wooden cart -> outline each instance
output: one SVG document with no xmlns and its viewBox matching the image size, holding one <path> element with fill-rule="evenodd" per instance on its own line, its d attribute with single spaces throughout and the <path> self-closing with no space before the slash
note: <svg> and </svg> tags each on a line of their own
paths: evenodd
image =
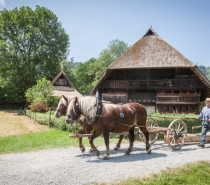
<svg viewBox="0 0 210 185">
<path fill-rule="evenodd" d="M 147 121 L 148 129 L 150 133 L 150 144 L 152 144 L 156 142 L 158 140 L 159 134 L 163 134 L 164 136 L 164 140 L 172 150 L 176 150 L 181 148 L 185 143 L 187 136 L 187 127 L 183 120 L 177 119 L 171 122 L 168 127 L 159 127 L 158 122 L 153 118 L 148 118 Z M 143 142 L 145 142 L 145 137 L 143 133 L 139 132 L 140 137 Z"/>
<path fill-rule="evenodd" d="M 185 141 L 187 137 L 187 127 L 185 123 L 182 120 L 178 119 L 175 120 L 171 122 L 168 128 L 163 127 L 159 127 L 158 122 L 153 118 L 148 118 L 147 121 L 147 126 L 150 133 L 150 137 L 149 139 L 150 144 L 152 144 L 156 142 L 159 136 L 159 134 L 164 134 L 166 142 L 171 149 L 174 150 L 180 149 L 185 143 Z M 71 135 L 68 137 L 72 138 L 78 137 L 89 137 L 92 135 L 90 134 L 80 134 L 76 133 L 72 136 Z M 139 130 L 138 132 L 135 132 L 135 135 L 139 135 L 139 136 L 144 143 L 146 142 L 144 134 Z M 128 132 L 124 132 L 122 133 L 110 133 L 110 135 L 128 135 Z"/>
</svg>

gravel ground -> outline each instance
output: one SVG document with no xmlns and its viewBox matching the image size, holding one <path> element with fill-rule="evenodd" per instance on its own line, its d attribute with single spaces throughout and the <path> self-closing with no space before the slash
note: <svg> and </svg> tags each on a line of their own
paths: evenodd
<svg viewBox="0 0 210 185">
<path fill-rule="evenodd" d="M 45 150 L 34 152 L 11 154 L 4 154 L 0 155 L 0 185 L 24 185 L 57 184 L 61 185 L 70 184 L 85 184 L 93 182 L 107 182 L 125 179 L 129 177 L 141 177 L 149 174 L 158 172 L 169 167 L 173 167 L 182 165 L 186 163 L 202 160 L 210 160 L 210 144 L 208 143 L 205 149 L 198 148 L 196 145 L 186 145 L 181 149 L 177 151 L 172 151 L 162 142 L 158 142 L 152 146 L 152 154 L 148 155 L 145 150 L 145 145 L 142 143 L 135 143 L 133 151 L 130 156 L 125 156 L 124 154 L 129 144 L 123 144 L 120 150 L 118 151 L 111 150 L 111 158 L 108 160 L 103 160 L 87 152 L 81 155 L 79 148 L 75 147 Z M 97 148 L 101 151 L 101 155 L 105 154 L 105 146 L 101 146 Z M 112 144 L 110 148 L 115 147 Z"/>
</svg>

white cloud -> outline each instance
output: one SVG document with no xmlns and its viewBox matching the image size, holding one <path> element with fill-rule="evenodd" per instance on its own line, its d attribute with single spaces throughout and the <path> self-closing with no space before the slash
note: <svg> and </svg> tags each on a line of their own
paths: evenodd
<svg viewBox="0 0 210 185">
<path fill-rule="evenodd" d="M 0 6 L 5 7 L 5 0 L 0 0 Z"/>
</svg>

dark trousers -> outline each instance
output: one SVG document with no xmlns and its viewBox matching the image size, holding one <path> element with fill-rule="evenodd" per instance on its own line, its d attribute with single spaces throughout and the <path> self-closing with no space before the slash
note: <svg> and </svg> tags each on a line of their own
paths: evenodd
<svg viewBox="0 0 210 185">
<path fill-rule="evenodd" d="M 208 125 L 204 125 L 206 126 L 202 126 L 202 132 L 201 136 L 200 141 L 201 144 L 205 144 L 205 140 L 207 132 L 210 128 Z"/>
</svg>

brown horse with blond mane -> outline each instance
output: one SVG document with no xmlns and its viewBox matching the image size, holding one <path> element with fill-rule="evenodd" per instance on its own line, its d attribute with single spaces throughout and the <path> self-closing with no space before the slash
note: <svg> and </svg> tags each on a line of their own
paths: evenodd
<svg viewBox="0 0 210 185">
<path fill-rule="evenodd" d="M 122 105 L 112 104 L 103 104 L 100 114 L 97 114 L 98 111 L 97 106 L 97 101 L 96 97 L 90 96 L 79 98 L 75 97 L 69 104 L 67 109 L 67 113 L 66 122 L 70 123 L 77 120 L 82 114 L 85 118 L 89 124 L 91 124 L 94 130 L 93 134 L 90 138 L 90 144 L 92 149 L 96 156 L 100 156 L 100 153 L 94 145 L 93 140 L 102 134 L 103 134 L 104 139 L 106 147 L 106 153 L 103 159 L 108 159 L 110 155 L 109 140 L 109 133 L 114 132 L 119 133 L 127 131 L 129 132 L 129 147 L 125 154 L 129 155 L 133 148 L 133 143 L 135 138 L 134 131 L 135 127 L 139 127 L 139 128 L 145 136 L 146 140 L 146 150 L 149 155 L 151 152 L 149 141 L 149 133 L 147 129 L 146 123 L 147 117 L 147 113 L 144 107 L 137 103 L 131 103 Z"/>
<path fill-rule="evenodd" d="M 54 115 L 56 118 L 60 118 L 61 116 L 65 116 L 67 111 L 67 108 L 69 104 L 75 97 L 76 96 L 71 96 L 65 97 L 63 94 L 62 97 L 59 101 L 58 105 L 55 111 Z M 92 132 L 93 130 L 93 128 L 91 124 L 87 124 L 87 121 L 85 120 L 85 116 L 80 116 L 80 117 L 77 121 L 77 122 L 82 128 L 83 129 L 78 132 L 81 134 L 88 134 Z M 79 137 L 79 147 L 82 153 L 86 152 L 85 151 L 85 147 L 82 142 L 82 137 Z M 122 135 L 121 135 L 116 146 L 115 145 L 114 150 L 119 150 L 122 140 L 124 136 Z M 92 150 L 89 151 L 92 152 Z M 90 136 L 89 139 L 90 141 Z"/>
</svg>

